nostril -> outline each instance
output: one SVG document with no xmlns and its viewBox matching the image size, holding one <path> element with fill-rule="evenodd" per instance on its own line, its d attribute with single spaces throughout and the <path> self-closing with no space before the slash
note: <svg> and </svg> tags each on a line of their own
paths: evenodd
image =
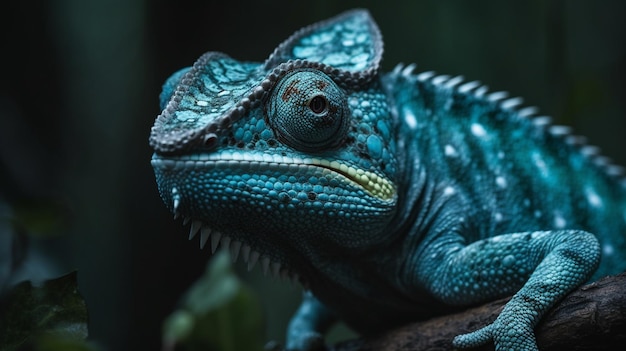
<svg viewBox="0 0 626 351">
<path fill-rule="evenodd" d="M 204 141 L 203 139 L 204 146 L 211 149 L 216 147 L 217 145 L 217 135 L 213 133 L 209 133 L 204 136 Z"/>
</svg>

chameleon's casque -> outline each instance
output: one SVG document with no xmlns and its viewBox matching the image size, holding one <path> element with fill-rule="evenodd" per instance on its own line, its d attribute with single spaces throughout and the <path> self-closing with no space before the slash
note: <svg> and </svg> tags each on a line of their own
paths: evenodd
<svg viewBox="0 0 626 351">
<path fill-rule="evenodd" d="M 151 131 L 150 142 L 155 151 L 152 160 L 159 191 L 168 209 L 191 224 L 190 238 L 200 232 L 202 247 L 208 242 L 213 250 L 222 245 L 253 267 L 258 261 L 264 270 L 300 281 L 308 291 L 286 334 L 288 349 L 311 350 L 322 345 L 322 331 L 338 317 L 361 333 L 377 332 L 408 321 L 425 319 L 510 294 L 515 294 L 494 323 L 473 333 L 456 337 L 454 346 L 466 348 L 493 341 L 499 349 L 536 350 L 532 329 L 544 313 L 570 291 L 589 279 L 626 270 L 626 185 L 621 167 L 615 167 L 566 127 L 551 125 L 547 117 L 535 116 L 536 108 L 521 108 L 521 98 L 508 98 L 504 92 L 489 93 L 481 84 L 430 72 L 414 74 L 414 65 L 400 66 L 388 74 L 379 71 L 383 48 L 380 32 L 367 11 L 357 9 L 300 30 L 278 46 L 264 63 L 242 62 L 216 52 L 205 53 L 193 66 L 179 71 L 166 81 L 160 98 L 162 110 Z"/>
</svg>

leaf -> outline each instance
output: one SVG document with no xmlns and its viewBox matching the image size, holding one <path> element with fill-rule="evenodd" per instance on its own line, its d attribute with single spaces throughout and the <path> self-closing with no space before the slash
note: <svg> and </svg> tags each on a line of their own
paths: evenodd
<svg viewBox="0 0 626 351">
<path fill-rule="evenodd" d="M 264 341 L 263 326 L 263 317 L 260 304 L 256 297 L 248 287 L 242 283 L 233 271 L 228 253 L 219 251 L 209 263 L 204 275 L 189 288 L 181 302 L 181 307 L 170 315 L 164 323 L 164 350 L 210 350 L 223 351 L 246 350 L 262 350 Z"/>
<path fill-rule="evenodd" d="M 36 339 L 44 335 L 70 341 L 86 339 L 88 334 L 88 315 L 86 305 L 77 288 L 77 275 L 75 271 L 61 277 L 44 282 L 41 287 L 33 286 L 31 282 L 26 281 L 17 285 L 0 300 L 0 345 L 3 351 L 18 350 L 23 344 L 39 344 Z"/>
</svg>

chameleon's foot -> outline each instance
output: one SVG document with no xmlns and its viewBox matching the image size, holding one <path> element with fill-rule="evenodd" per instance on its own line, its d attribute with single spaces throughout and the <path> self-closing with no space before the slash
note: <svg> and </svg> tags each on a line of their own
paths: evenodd
<svg viewBox="0 0 626 351">
<path fill-rule="evenodd" d="M 492 324 L 473 332 L 456 336 L 453 341 L 453 347 L 461 349 L 465 349 L 477 347 L 484 345 L 493 340 L 496 350 L 509 350 L 538 351 L 532 327 L 523 324 L 518 321 L 506 323 L 497 318 Z"/>
</svg>

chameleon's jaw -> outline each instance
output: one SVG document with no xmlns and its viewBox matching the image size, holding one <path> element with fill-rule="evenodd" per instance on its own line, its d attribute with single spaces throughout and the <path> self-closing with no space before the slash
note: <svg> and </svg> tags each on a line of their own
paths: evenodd
<svg viewBox="0 0 626 351">
<path fill-rule="evenodd" d="M 259 262 L 264 272 L 298 281 L 305 285 L 312 267 L 302 255 L 311 246 L 320 245 L 323 240 L 328 248 L 334 240 L 337 249 L 344 250 L 369 247 L 381 241 L 385 233 L 382 229 L 393 214 L 397 196 L 392 182 L 384 177 L 340 162 L 309 157 L 303 158 L 257 153 L 247 153 L 226 150 L 207 154 L 195 154 L 173 157 L 154 154 L 152 161 L 161 197 L 176 217 L 182 217 L 191 224 L 190 239 L 200 233 L 200 247 L 210 244 L 212 251 L 225 246 L 234 258 L 242 257 L 251 269 Z M 372 228 L 367 234 L 358 229 L 357 223 Z"/>
</svg>

